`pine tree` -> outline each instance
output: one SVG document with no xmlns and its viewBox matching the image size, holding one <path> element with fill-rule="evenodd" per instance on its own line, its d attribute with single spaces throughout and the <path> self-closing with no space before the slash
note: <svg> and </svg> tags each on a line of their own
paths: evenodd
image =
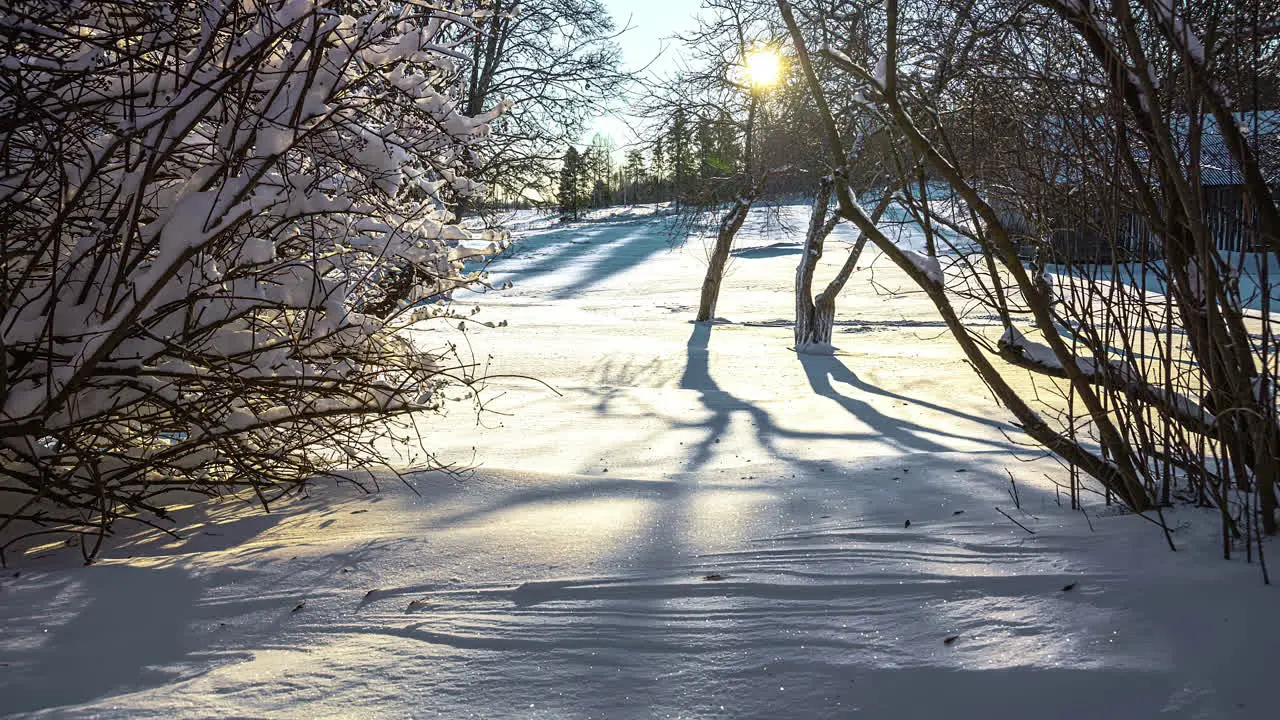
<svg viewBox="0 0 1280 720">
<path fill-rule="evenodd" d="M 589 202 L 592 207 L 604 207 L 612 204 L 614 195 L 613 188 L 614 169 L 613 156 L 616 147 L 611 138 L 598 133 L 592 137 L 589 147 L 581 155 L 584 169 L 582 174 L 584 187 L 589 188 Z"/>
<path fill-rule="evenodd" d="M 560 174 L 558 193 L 559 209 L 562 216 L 578 219 L 584 202 L 583 191 L 585 168 L 582 156 L 577 149 L 571 146 L 565 154 Z"/>
<path fill-rule="evenodd" d="M 624 172 L 629 189 L 629 196 L 632 203 L 642 202 L 646 177 L 646 168 L 643 153 L 638 149 L 632 149 L 627 154 Z"/>
<path fill-rule="evenodd" d="M 674 188 L 673 195 L 678 207 L 680 201 L 685 197 L 687 181 L 691 174 L 689 170 L 691 153 L 690 130 L 687 117 L 683 108 L 677 108 L 674 114 L 672 125 L 668 137 L 668 146 L 670 150 Z"/>
<path fill-rule="evenodd" d="M 715 176 L 721 172 L 722 162 L 719 156 L 719 150 L 711 119 L 703 117 L 698 119 L 695 135 L 695 139 L 697 155 L 697 166 L 700 179 L 705 181 Z"/>
<path fill-rule="evenodd" d="M 659 137 L 654 143 L 651 153 L 651 172 L 652 192 L 655 202 L 662 202 L 670 198 L 665 191 L 666 167 L 666 153 L 663 139 Z"/>
</svg>

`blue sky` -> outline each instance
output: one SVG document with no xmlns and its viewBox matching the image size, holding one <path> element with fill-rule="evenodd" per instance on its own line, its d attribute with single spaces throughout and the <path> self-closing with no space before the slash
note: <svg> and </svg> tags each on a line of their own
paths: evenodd
<svg viewBox="0 0 1280 720">
<path fill-rule="evenodd" d="M 619 38 L 627 63 L 633 66 L 638 66 L 657 55 L 665 45 L 669 49 L 657 63 L 669 68 L 675 51 L 663 40 L 674 33 L 691 29 L 700 4 L 697 0 L 603 0 L 603 5 L 609 10 L 619 30 L 629 25 L 630 29 Z"/>
<path fill-rule="evenodd" d="M 658 57 L 649 70 L 660 73 L 674 69 L 678 48 L 668 38 L 674 33 L 691 29 L 700 4 L 697 0 L 602 0 L 619 28 L 631 26 L 618 40 L 622 49 L 626 67 L 635 69 Z M 584 141 L 597 131 L 612 136 L 621 147 L 634 140 L 623 117 L 601 117 L 588 128 Z"/>
</svg>

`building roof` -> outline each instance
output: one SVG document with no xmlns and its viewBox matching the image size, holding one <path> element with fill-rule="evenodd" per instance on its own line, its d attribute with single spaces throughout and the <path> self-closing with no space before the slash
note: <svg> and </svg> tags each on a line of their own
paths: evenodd
<svg viewBox="0 0 1280 720">
<path fill-rule="evenodd" d="M 1190 130 L 1193 116 L 1182 114 L 1167 117 L 1175 150 L 1185 170 L 1198 166 L 1203 186 L 1228 186 L 1244 184 L 1244 176 L 1221 133 L 1215 117 L 1209 114 L 1200 116 L 1199 156 L 1197 162 L 1192 159 Z M 1063 162 L 1049 170 L 1057 182 L 1070 182 L 1088 169 L 1078 165 L 1081 151 L 1084 157 L 1112 152 L 1110 144 L 1104 139 L 1109 131 L 1103 118 L 1075 118 L 1069 121 L 1057 117 L 1045 119 L 1045 128 L 1050 139 L 1057 137 L 1063 152 Z M 1242 129 L 1259 159 L 1260 168 L 1267 183 L 1280 190 L 1280 110 L 1233 113 L 1237 126 Z M 1142 165 L 1150 161 L 1146 148 L 1131 134 L 1132 151 L 1135 159 Z"/>
<path fill-rule="evenodd" d="M 1235 113 L 1237 124 L 1248 138 L 1252 140 L 1251 144 L 1258 156 L 1261 169 L 1267 182 L 1274 186 L 1280 183 L 1280 110 Z M 1215 117 L 1207 114 L 1203 119 L 1199 165 L 1203 186 L 1238 185 L 1244 183 L 1244 175 L 1232 155 L 1221 133 Z M 1171 119 L 1178 151 L 1187 168 L 1191 166 L 1190 136 L 1189 125 L 1191 116 L 1181 115 Z"/>
</svg>

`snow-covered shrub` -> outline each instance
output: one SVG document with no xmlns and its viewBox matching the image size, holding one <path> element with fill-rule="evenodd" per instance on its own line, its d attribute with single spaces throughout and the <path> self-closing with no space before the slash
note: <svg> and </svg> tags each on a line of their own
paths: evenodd
<svg viewBox="0 0 1280 720">
<path fill-rule="evenodd" d="M 396 433 L 393 418 L 434 407 L 441 384 L 465 379 L 442 354 L 417 350 L 394 333 L 392 321 L 430 313 L 423 304 L 479 279 L 463 274 L 462 259 L 501 249 L 501 236 L 473 237 L 451 223 L 444 200 L 478 190 L 465 174 L 467 148 L 486 135 L 489 116 L 466 117 L 456 109 L 456 44 L 473 31 L 477 2 L 388 3 L 365 0 L 86 0 L 11 2 L 0 4 L 0 456 L 0 530 L 14 521 L 93 536 L 121 517 L 165 517 L 163 493 L 176 489 L 256 492 L 260 500 L 317 474 L 378 461 L 374 443 Z"/>
</svg>

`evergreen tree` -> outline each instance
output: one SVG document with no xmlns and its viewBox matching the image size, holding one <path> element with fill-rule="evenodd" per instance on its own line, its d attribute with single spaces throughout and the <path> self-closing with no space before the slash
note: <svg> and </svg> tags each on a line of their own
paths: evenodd
<svg viewBox="0 0 1280 720">
<path fill-rule="evenodd" d="M 598 133 L 592 137 L 590 145 L 582 155 L 584 170 L 584 186 L 590 189 L 590 203 L 592 207 L 604 207 L 612 204 L 614 193 L 613 183 L 615 172 L 613 156 L 616 147 L 611 138 Z"/>
<path fill-rule="evenodd" d="M 577 149 L 571 146 L 565 154 L 560 174 L 560 179 L 558 192 L 559 210 L 562 216 L 578 219 L 584 203 L 585 167 L 582 156 Z"/>
<path fill-rule="evenodd" d="M 651 153 L 651 172 L 650 177 L 652 185 L 651 192 L 655 202 L 662 202 L 670 198 L 665 191 L 666 167 L 666 154 L 663 138 L 659 137 L 655 141 Z"/>
<path fill-rule="evenodd" d="M 624 185 L 629 189 L 624 193 L 633 203 L 644 202 L 644 190 L 646 183 L 646 168 L 643 153 L 638 149 L 632 149 L 627 153 L 624 171 L 625 178 Z"/>
<path fill-rule="evenodd" d="M 667 142 L 671 158 L 671 174 L 674 183 L 673 196 L 678 204 L 687 193 L 688 180 L 692 174 L 690 170 L 691 160 L 691 131 L 686 113 L 683 108 L 677 107 L 674 113 L 672 123 Z"/>
<path fill-rule="evenodd" d="M 590 200 L 593 207 L 607 207 L 613 204 L 613 190 L 609 182 L 602 178 L 597 177 L 592 184 Z"/>
<path fill-rule="evenodd" d="M 695 141 L 698 160 L 697 164 L 699 176 L 704 181 L 721 173 L 722 162 L 719 156 L 719 149 L 712 121 L 708 118 L 700 117 L 697 122 L 695 137 Z"/>
</svg>

